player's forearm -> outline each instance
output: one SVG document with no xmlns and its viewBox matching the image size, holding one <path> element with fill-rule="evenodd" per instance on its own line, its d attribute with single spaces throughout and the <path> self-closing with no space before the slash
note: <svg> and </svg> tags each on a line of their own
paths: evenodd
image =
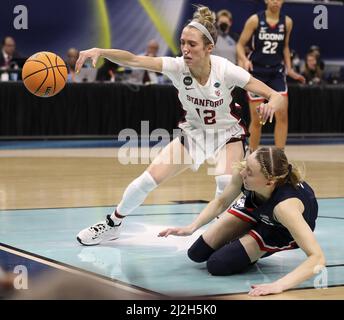
<svg viewBox="0 0 344 320">
<path fill-rule="evenodd" d="M 283 291 L 294 287 L 315 275 L 317 273 L 324 267 L 326 263 L 325 259 L 323 255 L 310 255 L 304 262 L 291 272 L 282 278 L 276 281 L 277 284 L 281 286 Z"/>
<path fill-rule="evenodd" d="M 192 227 L 193 231 L 194 231 L 198 229 L 212 220 L 216 217 L 220 215 L 223 211 L 227 209 L 226 205 L 228 204 L 216 198 L 211 201 L 202 211 L 190 226 Z"/>
<path fill-rule="evenodd" d="M 283 51 L 284 57 L 284 62 L 286 69 L 286 70 L 287 75 L 292 68 L 291 63 L 291 61 L 290 52 L 289 47 L 285 47 Z"/>
<path fill-rule="evenodd" d="M 275 91 L 274 90 L 272 94 L 269 96 L 268 101 L 271 105 L 275 107 L 275 111 L 277 111 L 281 108 L 282 108 L 284 104 L 284 100 L 283 96 L 279 93 Z"/>
<path fill-rule="evenodd" d="M 124 50 L 114 49 L 98 49 L 99 51 L 100 56 L 105 58 L 113 62 L 124 66 L 135 67 L 135 61 L 136 55 L 135 55 L 130 52 Z"/>
</svg>

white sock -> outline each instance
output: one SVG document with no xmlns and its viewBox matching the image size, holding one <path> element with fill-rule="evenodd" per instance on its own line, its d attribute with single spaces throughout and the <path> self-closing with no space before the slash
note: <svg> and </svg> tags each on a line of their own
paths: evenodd
<svg viewBox="0 0 344 320">
<path fill-rule="evenodd" d="M 111 216 L 111 220 L 112 218 L 116 225 L 117 223 L 121 222 L 122 218 L 118 217 L 118 215 L 125 216 L 131 213 L 135 209 L 142 204 L 150 192 L 158 186 L 157 184 L 149 172 L 145 171 L 143 174 L 130 183 L 123 194 L 122 199 L 114 213 Z M 115 215 L 117 210 L 117 216 Z"/>
<path fill-rule="evenodd" d="M 215 178 L 217 186 L 215 196 L 216 198 L 220 196 L 224 190 L 226 186 L 230 183 L 232 179 L 232 175 L 219 175 L 221 176 L 216 176 Z"/>
</svg>

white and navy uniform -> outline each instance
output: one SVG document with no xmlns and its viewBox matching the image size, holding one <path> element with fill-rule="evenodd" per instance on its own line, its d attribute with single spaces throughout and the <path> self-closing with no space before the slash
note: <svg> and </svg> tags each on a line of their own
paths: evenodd
<svg viewBox="0 0 344 320">
<path fill-rule="evenodd" d="M 258 26 L 252 37 L 252 43 L 251 45 L 253 50 L 249 56 L 253 66 L 252 75 L 266 84 L 270 87 L 283 95 L 287 95 L 287 87 L 284 63 L 284 52 L 286 33 L 287 33 L 286 26 L 286 17 L 284 14 L 280 14 L 278 22 L 273 26 L 268 23 L 266 19 L 266 15 L 265 10 L 261 12 L 257 13 L 258 19 Z M 252 93 L 248 93 L 248 96 L 251 101 L 262 101 L 266 99 Z"/>
<path fill-rule="evenodd" d="M 318 204 L 313 189 L 305 182 L 301 182 L 295 189 L 289 182 L 276 188 L 269 199 L 263 203 L 259 203 L 255 196 L 255 193 L 247 190 L 243 187 L 242 188 L 244 195 L 231 206 L 226 212 L 232 214 L 246 222 L 252 223 L 252 229 L 248 232 L 257 242 L 261 250 L 267 252 L 266 256 L 279 251 L 294 249 L 298 247 L 288 229 L 275 219 L 273 212 L 275 207 L 281 202 L 290 198 L 297 198 L 303 203 L 304 207 L 303 217 L 313 232 L 318 214 Z"/>
<path fill-rule="evenodd" d="M 235 65 L 226 59 L 218 56 L 211 55 L 211 71 L 207 82 L 204 86 L 198 83 L 191 73 L 188 67 L 185 63 L 183 57 L 171 58 L 173 57 L 163 57 L 162 73 L 171 79 L 172 83 L 178 89 L 178 96 L 184 111 L 184 119 L 177 125 L 182 129 L 183 137 L 182 142 L 188 150 L 194 162 L 192 168 L 195 172 L 203 162 L 210 158 L 215 158 L 219 151 L 227 143 L 245 139 L 248 134 L 243 122 L 235 113 L 235 107 L 232 103 L 232 96 L 231 94 L 236 85 L 242 88 L 249 82 L 250 74 L 243 69 Z"/>
</svg>

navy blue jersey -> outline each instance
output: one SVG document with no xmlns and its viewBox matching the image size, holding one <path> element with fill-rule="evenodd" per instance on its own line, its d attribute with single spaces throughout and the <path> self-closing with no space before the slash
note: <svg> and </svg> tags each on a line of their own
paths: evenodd
<svg viewBox="0 0 344 320">
<path fill-rule="evenodd" d="M 250 209 L 250 215 L 256 220 L 271 226 L 284 228 L 284 226 L 275 219 L 273 215 L 273 211 L 276 205 L 285 200 L 291 198 L 298 198 L 303 203 L 304 207 L 303 217 L 313 231 L 315 227 L 315 223 L 318 213 L 318 205 L 313 190 L 306 182 L 302 182 L 295 189 L 291 184 L 287 183 L 275 189 L 269 199 L 264 203 L 259 203 L 255 196 L 254 192 L 243 189 L 245 196 L 245 207 Z"/>
<path fill-rule="evenodd" d="M 265 67 L 274 67 L 282 65 L 284 62 L 284 58 L 283 51 L 285 43 L 286 31 L 286 15 L 280 14 L 278 23 L 272 27 L 267 23 L 265 11 L 261 12 L 257 13 L 258 17 L 258 26 L 253 35 L 252 40 L 252 45 L 253 51 L 250 56 L 250 59 L 254 65 Z"/>
</svg>

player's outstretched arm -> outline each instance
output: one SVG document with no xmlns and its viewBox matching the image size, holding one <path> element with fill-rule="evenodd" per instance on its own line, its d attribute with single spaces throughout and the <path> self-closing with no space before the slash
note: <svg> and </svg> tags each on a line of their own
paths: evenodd
<svg viewBox="0 0 344 320">
<path fill-rule="evenodd" d="M 141 56 L 133 54 L 128 51 L 116 49 L 107 49 L 94 48 L 86 50 L 80 52 L 79 57 L 76 63 L 76 71 L 79 72 L 83 65 L 87 60 L 91 60 L 94 68 L 99 58 L 102 57 L 114 62 L 123 66 L 128 66 L 128 67 L 145 69 L 156 72 L 162 72 L 162 59 L 159 57 Z"/>
<path fill-rule="evenodd" d="M 263 125 L 268 119 L 271 123 L 275 112 L 279 110 L 283 106 L 284 102 L 283 96 L 271 88 L 261 81 L 251 76 L 249 81 L 244 88 L 246 90 L 254 93 L 267 99 L 269 103 L 261 104 L 257 109 L 258 114 L 259 112 L 260 119 Z"/>
<path fill-rule="evenodd" d="M 181 236 L 188 236 L 194 233 L 198 229 L 209 222 L 216 217 L 223 213 L 237 197 L 241 193 L 242 180 L 238 169 L 234 169 L 232 179 L 230 183 L 226 187 L 220 197 L 214 199 L 208 204 L 191 224 L 187 226 L 183 227 L 179 227 L 169 228 L 162 231 L 157 235 L 160 237 L 166 237 L 170 235 Z"/>
<path fill-rule="evenodd" d="M 253 285 L 249 294 L 253 296 L 265 295 L 279 293 L 294 287 L 315 275 L 324 268 L 326 264 L 324 254 L 317 241 L 314 234 L 304 219 L 302 214 L 304 210 L 302 202 L 296 198 L 291 198 L 282 202 L 275 207 L 274 214 L 278 221 L 287 228 L 300 248 L 304 251 L 307 256 L 307 259 L 295 269 L 280 279 L 272 283 L 256 285 Z"/>
</svg>

